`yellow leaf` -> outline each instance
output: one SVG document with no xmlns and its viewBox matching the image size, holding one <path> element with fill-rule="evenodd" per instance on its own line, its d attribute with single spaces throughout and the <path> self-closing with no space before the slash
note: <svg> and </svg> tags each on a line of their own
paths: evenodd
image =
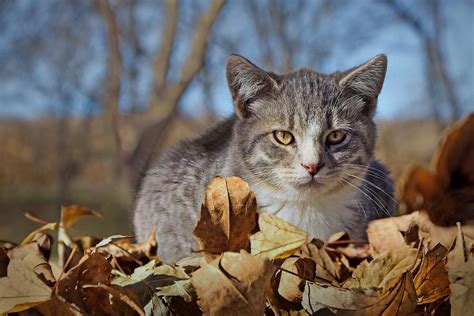
<svg viewBox="0 0 474 316">
<path fill-rule="evenodd" d="M 250 237 L 251 243 L 251 253 L 256 256 L 260 257 L 273 259 L 278 258 L 286 258 L 302 247 L 307 241 L 308 237 L 307 233 L 269 213 L 261 213 L 258 220 L 260 231 Z"/>
<path fill-rule="evenodd" d="M 201 251 L 211 254 L 219 254 L 226 251 L 232 251 L 237 252 L 241 249 L 248 250 L 249 242 L 249 236 L 256 226 L 257 208 L 256 201 L 254 193 L 250 191 L 248 184 L 239 178 L 235 177 L 226 178 L 216 177 L 208 184 L 206 189 L 205 198 L 201 208 L 201 217 L 196 226 L 194 234 L 197 238 L 200 245 Z"/>
</svg>

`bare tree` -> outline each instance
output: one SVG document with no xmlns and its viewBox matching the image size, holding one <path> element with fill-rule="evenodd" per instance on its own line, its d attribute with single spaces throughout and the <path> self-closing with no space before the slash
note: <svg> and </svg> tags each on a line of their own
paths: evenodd
<svg viewBox="0 0 474 316">
<path fill-rule="evenodd" d="M 461 113 L 461 107 L 459 97 L 456 92 L 454 83 L 450 73 L 441 43 L 442 39 L 441 28 L 442 23 L 440 15 L 440 2 L 437 0 L 428 0 L 427 5 L 428 15 L 431 19 L 427 21 L 419 18 L 415 14 L 405 7 L 398 0 L 385 0 L 385 4 L 393 11 L 400 21 L 409 26 L 416 36 L 420 39 L 425 60 L 425 67 L 426 81 L 428 88 L 429 99 L 433 114 L 441 121 L 442 110 L 439 107 L 440 103 L 439 86 L 444 90 L 449 108 L 450 115 L 450 119 L 454 120 L 459 118 Z M 430 31 L 429 23 L 433 25 Z"/>
<path fill-rule="evenodd" d="M 179 19 L 179 1 L 171 0 L 165 0 L 164 24 L 162 28 L 160 48 L 154 59 L 152 88 L 145 111 L 140 116 L 141 124 L 146 125 L 139 134 L 135 148 L 130 152 L 124 152 L 121 145 L 120 128 L 118 121 L 120 114 L 119 107 L 121 74 L 122 66 L 119 46 L 120 32 L 117 27 L 116 18 L 109 0 L 96 0 L 96 2 L 106 27 L 108 47 L 107 83 L 104 93 L 105 118 L 111 122 L 111 132 L 114 136 L 117 156 L 122 166 L 126 166 L 131 183 L 134 187 L 141 172 L 147 163 L 149 158 L 161 145 L 166 136 L 167 130 L 174 120 L 177 113 L 177 106 L 186 89 L 203 67 L 209 38 L 214 24 L 226 0 L 213 0 L 208 7 L 201 15 L 196 23 L 191 41 L 188 55 L 181 66 L 178 79 L 173 81 L 169 78 L 170 62 L 175 50 L 177 26 Z"/>
</svg>

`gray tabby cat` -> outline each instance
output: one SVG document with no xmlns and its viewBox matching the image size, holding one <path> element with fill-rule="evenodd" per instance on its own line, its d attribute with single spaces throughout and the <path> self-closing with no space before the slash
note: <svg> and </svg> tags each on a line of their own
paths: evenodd
<svg viewBox="0 0 474 316">
<path fill-rule="evenodd" d="M 284 75 L 278 75 L 262 70 L 241 56 L 233 55 L 228 58 L 226 70 L 227 78 L 234 105 L 235 116 L 222 121 L 195 139 L 184 141 L 162 155 L 146 172 L 137 196 L 134 218 L 135 232 L 139 241 L 143 241 L 156 224 L 160 257 L 166 261 L 176 260 L 199 249 L 191 232 L 200 216 L 200 207 L 206 185 L 214 176 L 238 176 L 248 182 L 255 193 L 260 209 L 270 212 L 308 232 L 311 236 L 326 239 L 335 232 L 346 230 L 355 239 L 364 238 L 368 221 L 375 218 L 390 216 L 394 209 L 392 183 L 385 168 L 374 159 L 376 128 L 372 119 L 385 76 L 387 64 L 386 55 L 379 55 L 353 69 L 328 75 L 305 69 Z"/>
</svg>

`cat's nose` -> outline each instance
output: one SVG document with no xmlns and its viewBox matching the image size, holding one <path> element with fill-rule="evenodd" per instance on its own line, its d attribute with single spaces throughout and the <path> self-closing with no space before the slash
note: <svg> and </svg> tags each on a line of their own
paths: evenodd
<svg viewBox="0 0 474 316">
<path fill-rule="evenodd" d="M 319 163 L 315 164 L 311 163 L 306 164 L 302 163 L 302 165 L 308 172 L 311 176 L 313 176 L 317 174 L 320 169 L 324 166 L 324 163 Z"/>
</svg>

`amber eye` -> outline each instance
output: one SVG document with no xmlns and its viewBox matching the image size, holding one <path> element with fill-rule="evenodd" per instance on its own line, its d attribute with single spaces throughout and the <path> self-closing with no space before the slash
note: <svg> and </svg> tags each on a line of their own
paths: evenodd
<svg viewBox="0 0 474 316">
<path fill-rule="evenodd" d="M 343 131 L 339 131 L 338 130 L 331 132 L 327 137 L 327 143 L 330 145 L 335 145 L 339 144 L 345 140 L 346 139 L 346 135 Z"/>
<path fill-rule="evenodd" d="M 286 131 L 274 131 L 273 134 L 275 140 L 284 145 L 288 145 L 292 143 L 294 141 L 294 137 L 290 132 Z"/>
</svg>

